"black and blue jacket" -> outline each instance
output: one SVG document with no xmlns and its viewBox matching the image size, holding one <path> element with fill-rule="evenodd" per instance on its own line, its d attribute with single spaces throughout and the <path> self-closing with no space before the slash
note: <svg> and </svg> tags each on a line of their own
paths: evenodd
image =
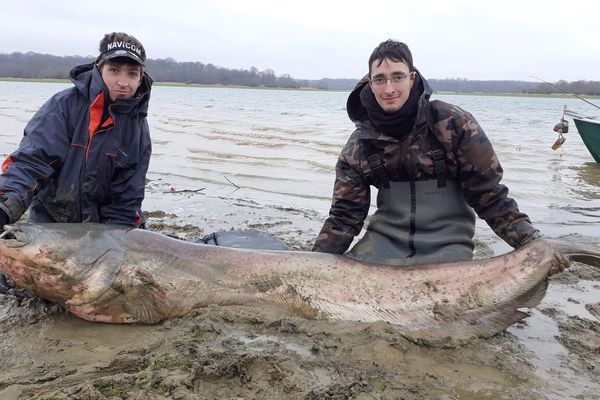
<svg viewBox="0 0 600 400">
<path fill-rule="evenodd" d="M 151 154 L 151 141 L 146 117 L 152 84 L 151 78 L 144 73 L 140 87 L 132 99 L 120 99 L 111 103 L 108 94 L 108 90 L 96 66 L 92 63 L 75 67 L 70 74 L 74 87 L 61 91 L 50 98 L 26 125 L 24 135 L 18 149 L 5 159 L 0 177 L 0 207 L 9 217 L 11 223 L 16 222 L 28 207 L 30 208 L 29 222 L 95 222 L 139 226 L 143 223 L 141 205 L 144 197 L 145 179 Z"/>
</svg>

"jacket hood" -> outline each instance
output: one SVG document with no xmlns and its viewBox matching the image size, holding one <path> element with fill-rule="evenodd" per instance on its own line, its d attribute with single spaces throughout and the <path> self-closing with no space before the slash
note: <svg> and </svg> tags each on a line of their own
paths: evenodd
<svg viewBox="0 0 600 400">
<path fill-rule="evenodd" d="M 72 69 L 69 76 L 71 80 L 79 92 L 87 99 L 90 104 L 93 102 L 100 92 L 103 92 L 107 97 L 108 93 L 108 89 L 105 84 L 100 73 L 94 63 L 80 65 Z M 153 79 L 144 71 L 141 83 L 134 97 L 130 99 L 119 99 L 115 101 L 111 107 L 112 111 L 120 113 L 147 113 Z"/>
<path fill-rule="evenodd" d="M 369 76 L 367 74 L 360 80 L 350 94 L 347 101 L 347 112 L 350 120 L 357 124 L 368 121 L 367 110 L 362 104 L 360 98 L 360 92 L 369 82 Z M 421 94 L 419 100 L 416 122 L 416 126 L 425 122 L 426 115 L 425 111 L 427 110 L 429 99 L 432 93 L 432 91 L 426 79 L 425 79 L 416 68 L 414 70 L 418 77 L 417 81 L 420 86 Z"/>
</svg>

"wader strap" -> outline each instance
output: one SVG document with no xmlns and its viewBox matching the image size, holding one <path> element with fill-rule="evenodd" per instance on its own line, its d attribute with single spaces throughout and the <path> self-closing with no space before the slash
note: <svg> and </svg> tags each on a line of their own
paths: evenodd
<svg viewBox="0 0 600 400">
<path fill-rule="evenodd" d="M 389 189 L 390 186 L 389 181 L 389 177 L 382 158 L 381 151 L 374 146 L 369 140 L 361 140 L 363 147 L 364 153 L 367 159 L 369 166 L 373 173 L 374 185 L 379 189 Z"/>
<path fill-rule="evenodd" d="M 378 189 L 381 188 L 387 189 L 390 187 L 388 174 L 380 154 L 375 153 L 368 156 L 367 160 L 370 167 L 373 172 L 376 186 Z"/>
<path fill-rule="evenodd" d="M 436 176 L 437 180 L 437 187 L 442 188 L 446 186 L 446 165 L 445 154 L 444 150 L 439 149 L 431 151 L 433 162 L 434 172 Z"/>
</svg>

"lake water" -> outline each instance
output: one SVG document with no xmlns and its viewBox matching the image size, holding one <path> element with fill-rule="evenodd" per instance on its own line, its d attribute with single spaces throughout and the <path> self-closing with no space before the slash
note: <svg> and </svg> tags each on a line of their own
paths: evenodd
<svg viewBox="0 0 600 400">
<path fill-rule="evenodd" d="M 164 184 L 164 189 L 189 190 L 204 188 L 203 193 L 210 196 L 230 196 L 233 188 L 237 198 L 262 205 L 314 210 L 319 219 L 325 218 L 329 208 L 337 156 L 353 129 L 353 124 L 346 118 L 345 103 L 349 92 L 336 92 L 155 86 L 153 90 L 148 117 L 153 141 L 153 154 L 148 177 L 152 182 Z M 552 129 L 561 117 L 564 105 L 583 114 L 598 115 L 598 110 L 575 98 L 541 98 L 437 94 L 433 97 L 461 106 L 476 117 L 494 145 L 505 171 L 504 182 L 510 189 L 510 194 L 545 235 L 552 236 L 571 233 L 594 235 L 600 234 L 600 165 L 596 164 L 586 149 L 571 120 L 567 139 L 561 149 L 553 151 L 550 147 L 558 135 Z M 8 154 L 18 145 L 25 125 L 38 108 L 54 93 L 71 85 L 67 84 L 20 82 L 0 82 L 0 154 Z M 498 253 L 511 249 L 498 239 L 482 220 L 478 220 L 477 235 Z M 144 205 L 147 210 L 149 205 L 149 199 Z"/>
<path fill-rule="evenodd" d="M 148 176 L 149 180 L 144 211 L 165 210 L 176 224 L 190 223 L 206 230 L 260 227 L 279 235 L 292 231 L 311 243 L 328 213 L 337 157 L 353 128 L 345 113 L 346 92 L 334 92 L 178 87 L 154 87 L 148 116 L 153 142 L 153 155 Z M 561 117 L 564 105 L 583 114 L 599 115 L 598 110 L 575 98 L 538 98 L 439 94 L 434 97 L 460 106 L 472 113 L 483 127 L 495 147 L 505 172 L 504 182 L 510 189 L 510 194 L 546 237 L 577 233 L 596 237 L 600 236 L 600 166 L 593 161 L 570 120 L 570 131 L 562 148 L 555 152 L 550 147 L 558 135 L 552 130 Z M 572 356 L 556 339 L 559 329 L 556 322 L 535 308 L 525 325 L 508 329 L 527 350 L 539 376 L 553 388 L 547 398 L 567 398 L 572 394 L 597 392 L 597 384 L 588 377 L 570 370 L 564 362 Z M 70 84 L 0 82 L 0 155 L 7 155 L 17 147 L 27 122 L 48 97 Z M 574 287 L 552 285 L 540 308 L 559 307 L 571 314 L 591 318 L 584 305 L 597 301 L 600 289 L 595 282 L 581 281 Z M 511 250 L 479 219 L 475 235 L 479 243 L 498 254 Z M 172 186 L 178 191 L 204 189 L 200 194 L 174 195 L 168 192 Z"/>
</svg>

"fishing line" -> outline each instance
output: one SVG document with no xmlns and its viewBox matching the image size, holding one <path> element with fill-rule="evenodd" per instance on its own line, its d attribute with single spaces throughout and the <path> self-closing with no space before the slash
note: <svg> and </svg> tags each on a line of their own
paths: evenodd
<svg viewBox="0 0 600 400">
<path fill-rule="evenodd" d="M 596 108 L 600 109 L 600 106 L 597 105 L 579 96 L 572 93 L 570 93 L 556 85 L 549 82 L 543 80 L 543 79 L 536 77 L 532 75 L 528 75 L 531 77 L 535 79 L 537 79 L 546 84 L 553 87 L 566 94 L 570 95 L 579 99 L 595 107 Z"/>
</svg>

